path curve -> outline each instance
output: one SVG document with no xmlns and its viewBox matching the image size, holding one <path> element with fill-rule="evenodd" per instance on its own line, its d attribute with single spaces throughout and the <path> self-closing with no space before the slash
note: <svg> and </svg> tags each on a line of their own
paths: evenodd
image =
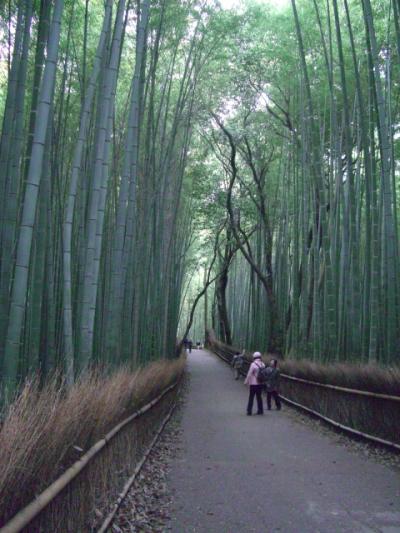
<svg viewBox="0 0 400 533">
<path fill-rule="evenodd" d="M 175 533 L 259 533 L 374 532 L 391 533 L 400 532 L 400 477 L 399 473 L 359 455 L 336 443 L 334 439 L 295 422 L 284 410 L 267 412 L 264 416 L 246 417 L 247 388 L 240 382 L 235 381 L 229 368 L 215 356 L 203 350 L 193 350 L 187 362 L 191 378 L 182 421 L 182 452 L 172 462 L 168 480 L 173 500 L 171 529 Z"/>
</svg>

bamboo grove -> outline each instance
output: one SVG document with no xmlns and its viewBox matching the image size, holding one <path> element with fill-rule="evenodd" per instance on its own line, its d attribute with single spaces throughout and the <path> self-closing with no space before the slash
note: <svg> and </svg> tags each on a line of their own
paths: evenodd
<svg viewBox="0 0 400 533">
<path fill-rule="evenodd" d="M 399 362 L 400 343 L 398 202 L 400 31 L 398 1 L 345 0 L 309 1 L 292 0 L 285 11 L 277 12 L 253 3 L 236 23 L 240 27 L 226 50 L 226 59 L 232 69 L 226 80 L 230 88 L 211 114 L 208 127 L 201 132 L 204 163 L 197 165 L 193 172 L 214 174 L 213 196 L 219 204 L 214 227 L 224 226 L 218 257 L 220 274 L 215 286 L 210 318 L 220 340 L 242 347 L 282 352 L 293 357 L 305 357 L 330 362 L 348 360 L 369 363 L 395 364 Z M 211 212 L 211 194 L 202 190 L 203 207 Z"/>
<path fill-rule="evenodd" d="M 2 115 L 0 150 L 0 368 L 3 390 L 11 395 L 24 377 L 61 372 L 69 385 L 87 368 L 137 364 L 175 354 L 178 328 L 183 335 L 196 323 L 196 335 L 212 324 L 223 341 L 329 361 L 352 360 L 389 364 L 398 362 L 400 314 L 398 197 L 400 33 L 400 0 L 288 0 L 287 7 L 275 8 L 262 1 L 247 0 L 236 10 L 224 9 L 217 0 L 14 0 L 0 3 L 0 103 Z"/>
<path fill-rule="evenodd" d="M 2 5 L 3 57 L 8 55 L 0 152 L 0 185 L 1 211 L 0 360 L 3 389 L 12 394 L 17 383 L 30 374 L 39 373 L 43 378 L 55 370 L 63 372 L 67 383 L 91 366 L 136 365 L 153 358 L 174 356 L 187 235 L 183 230 L 188 213 L 181 192 L 191 134 L 197 80 L 206 51 L 202 44 L 207 13 L 198 2 L 102 1 L 22 0 Z"/>
</svg>

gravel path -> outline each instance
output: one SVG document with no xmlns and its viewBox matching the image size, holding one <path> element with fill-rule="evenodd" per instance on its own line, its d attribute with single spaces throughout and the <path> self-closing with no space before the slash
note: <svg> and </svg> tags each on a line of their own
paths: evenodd
<svg viewBox="0 0 400 533">
<path fill-rule="evenodd" d="M 205 351 L 194 350 L 188 361 L 190 385 L 186 403 L 183 408 L 179 452 L 168 459 L 165 495 L 169 491 L 168 512 L 172 518 L 168 526 L 160 526 L 160 530 L 182 533 L 312 532 L 376 532 L 389 533 L 400 532 L 400 476 L 397 468 L 378 463 L 365 453 L 356 453 L 339 441 L 335 433 L 317 430 L 312 425 L 296 420 L 295 412 L 284 407 L 281 412 L 272 411 L 260 416 L 246 417 L 247 390 L 241 382 L 234 381 L 230 369 L 213 355 Z"/>
</svg>

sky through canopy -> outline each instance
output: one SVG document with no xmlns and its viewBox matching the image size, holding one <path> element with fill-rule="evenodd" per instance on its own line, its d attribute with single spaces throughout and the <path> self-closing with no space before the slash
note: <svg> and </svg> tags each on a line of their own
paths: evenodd
<svg viewBox="0 0 400 533">
<path fill-rule="evenodd" d="M 284 8 L 290 5 L 290 0 L 259 0 L 257 1 L 261 4 L 268 4 L 277 8 Z M 235 8 L 243 6 L 243 0 L 220 0 L 222 7 L 226 9 Z"/>
</svg>

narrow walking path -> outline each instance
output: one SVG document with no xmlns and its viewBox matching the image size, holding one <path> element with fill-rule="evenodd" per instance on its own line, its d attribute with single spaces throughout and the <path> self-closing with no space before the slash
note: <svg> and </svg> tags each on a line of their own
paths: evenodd
<svg viewBox="0 0 400 533">
<path fill-rule="evenodd" d="M 172 531 L 176 533 L 267 533 L 280 531 L 284 533 L 333 532 L 378 532 L 389 533 L 400 532 L 400 476 L 397 472 L 346 449 L 331 438 L 297 423 L 284 410 L 267 412 L 264 416 L 246 417 L 247 388 L 242 383 L 235 381 L 229 368 L 214 355 L 202 350 L 193 350 L 188 361 L 188 368 L 191 376 L 187 401 L 184 408 L 182 424 L 183 451 L 172 463 L 168 481 L 173 496 Z"/>
</svg>

